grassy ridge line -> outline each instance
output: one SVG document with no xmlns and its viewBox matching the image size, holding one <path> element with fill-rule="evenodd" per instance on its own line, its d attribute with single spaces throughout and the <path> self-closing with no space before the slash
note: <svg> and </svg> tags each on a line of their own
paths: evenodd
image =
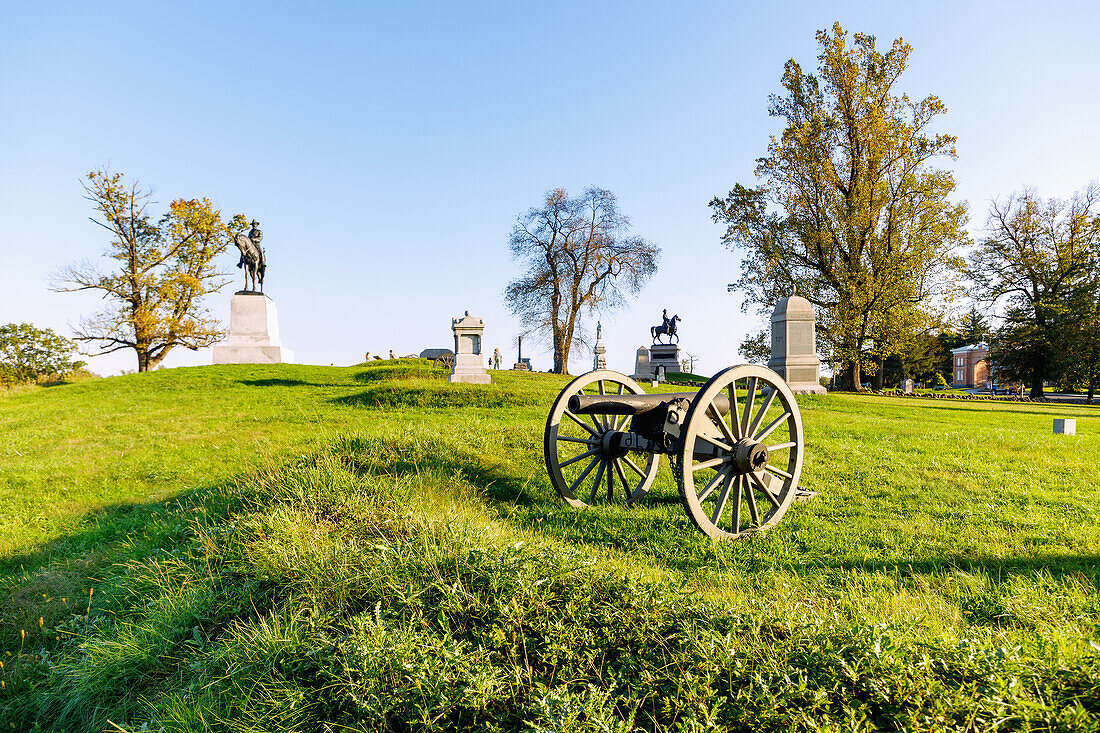
<svg viewBox="0 0 1100 733">
<path fill-rule="evenodd" d="M 501 373 L 490 389 L 476 390 L 467 385 L 445 385 L 442 373 L 420 360 L 395 360 L 359 370 L 295 365 L 206 367 L 158 371 L 37 390 L 0 401 L 0 467 L 0 572 L 14 563 L 34 563 L 26 552 L 47 542 L 70 543 L 72 535 L 80 535 L 87 551 L 120 531 L 132 531 L 120 515 L 144 504 L 231 478 L 249 466 L 255 454 L 269 451 L 293 453 L 311 450 L 319 437 L 361 428 L 364 422 L 376 422 L 384 429 L 425 418 L 439 410 L 460 407 L 477 411 L 498 409 L 503 405 L 541 403 L 566 381 Z M 394 378 L 403 381 L 400 389 L 393 388 Z"/>
<path fill-rule="evenodd" d="M 267 468 L 248 480 L 205 496 L 190 510 L 189 541 L 176 551 L 132 562 L 106 582 L 116 584 L 101 614 L 73 619 L 64 631 L 80 637 L 30 661 L 18 671 L 50 680 L 8 713 L 23 724 L 34 718 L 60 728 L 97 730 L 109 719 L 133 730 L 142 723 L 167 730 L 309 730 L 323 719 L 354 730 L 455 729 L 625 730 L 630 729 L 777 729 L 848 721 L 873 727 L 901 724 L 917 729 L 990 725 L 1009 711 L 1036 707 L 1054 712 L 1051 721 L 1075 728 L 1095 713 L 1097 662 L 1052 645 L 1038 653 L 993 646 L 984 637 L 943 640 L 914 624 L 866 624 L 852 618 L 790 618 L 759 607 L 750 613 L 684 587 L 678 573 L 642 572 L 627 561 L 602 558 L 502 523 L 482 503 L 478 486 L 434 469 L 406 471 L 408 457 L 426 448 L 442 448 L 432 436 L 419 433 L 404 443 L 352 437 L 289 468 Z"/>
<path fill-rule="evenodd" d="M 503 373 L 493 391 L 468 390 L 464 407 L 408 406 L 457 394 L 425 373 L 390 364 L 357 371 L 299 367 L 288 371 L 188 370 L 135 384 L 135 404 L 147 404 L 185 422 L 197 392 L 225 416 L 247 414 L 265 423 L 272 440 L 258 449 L 270 465 L 253 478 L 208 482 L 168 499 L 101 516 L 111 528 L 89 557 L 75 537 L 63 534 L 34 569 L 11 575 L 0 638 L 11 653 L 5 680 L 37 685 L 25 706 L 4 708 L 27 728 L 37 718 L 58 729 L 101 730 L 104 721 L 176 720 L 169 727 L 256 716 L 300 715 L 296 729 L 313 729 L 322 720 L 373 721 L 374 728 L 435 727 L 609 729 L 631 720 L 640 727 L 693 726 L 705 719 L 686 711 L 698 700 L 722 726 L 839 728 L 848 719 L 883 728 L 906 719 L 913 729 L 963 728 L 960 710 L 976 709 L 979 722 L 998 709 L 1013 718 L 1085 729 L 1094 693 L 1098 606 L 1094 513 L 1089 515 L 1096 414 L 1081 410 L 1081 435 L 1069 441 L 1049 435 L 1050 408 L 1002 411 L 969 404 L 918 410 L 900 400 L 803 399 L 810 449 L 806 474 L 825 496 L 790 512 L 778 530 L 748 542 L 718 548 L 693 533 L 675 502 L 670 476 L 663 472 L 650 503 L 573 512 L 554 498 L 541 469 L 541 428 L 547 405 L 565 380 Z M 318 692 L 308 674 L 353 679 L 343 656 L 303 675 L 327 649 L 318 637 L 370 650 L 367 688 L 331 680 Z M 916 692 L 878 709 L 846 682 L 845 664 Z M 704 637 L 734 635 L 734 659 L 688 654 L 665 612 Z M 507 656 L 516 641 L 536 653 L 559 642 L 541 637 L 563 638 L 559 668 Z M 487 622 L 508 613 L 548 615 L 527 634 Z M 627 690 L 649 679 L 669 701 L 666 709 Z M 525 567 L 517 584 L 555 592 L 547 597 L 513 590 L 501 566 Z M 742 698 L 708 682 L 713 668 L 753 694 Z M 91 573 L 96 589 L 90 618 L 75 601 Z M 607 607 L 590 608 L 597 578 L 614 585 Z M 757 673 L 772 687 L 792 681 L 812 699 L 759 688 Z M 196 455 L 168 444 L 159 448 L 166 467 Z M 1000 682 L 946 690 L 967 671 Z M 490 600 L 473 593 L 469 577 L 500 585 Z M 74 402 L 59 399 L 45 418 L 64 421 Z M 611 624 L 634 623 L 629 654 Z M 230 468 L 247 476 L 257 443 Z M 517 688 L 477 686 L 496 677 L 520 680 Z M 377 696 L 365 709 L 356 701 L 368 687 Z M 492 394 L 504 395 L 494 410 L 478 406 Z M 472 553 L 481 559 L 464 570 L 454 563 Z M 621 687 L 607 687 L 608 668 L 621 677 Z M 5 704 L 24 701 L 11 683 Z M 602 667 L 582 651 L 618 661 Z M 441 688 L 451 707 L 432 707 Z M 148 460 L 139 450 L 114 462 Z M 576 679 L 551 676 L 554 669 L 573 670 Z M 465 638 L 481 656 L 454 647 Z M 1067 512 L 1086 512 L 1067 528 Z"/>
</svg>

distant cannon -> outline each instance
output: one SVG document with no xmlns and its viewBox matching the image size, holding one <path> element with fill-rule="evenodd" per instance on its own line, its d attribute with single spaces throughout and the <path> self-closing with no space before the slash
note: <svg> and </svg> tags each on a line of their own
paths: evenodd
<svg viewBox="0 0 1100 733">
<path fill-rule="evenodd" d="M 557 491 L 570 505 L 581 509 L 603 497 L 613 503 L 619 493 L 623 504 L 635 503 L 648 492 L 656 477 L 661 454 L 669 455 L 683 506 L 694 525 L 714 539 L 734 539 L 777 525 L 795 497 L 803 461 L 804 440 L 800 413 L 793 393 L 778 374 L 761 366 L 743 365 L 728 368 L 714 375 L 699 391 L 647 394 L 628 376 L 608 370 L 594 371 L 572 380 L 554 401 L 545 426 L 544 455 L 549 478 Z"/>
</svg>

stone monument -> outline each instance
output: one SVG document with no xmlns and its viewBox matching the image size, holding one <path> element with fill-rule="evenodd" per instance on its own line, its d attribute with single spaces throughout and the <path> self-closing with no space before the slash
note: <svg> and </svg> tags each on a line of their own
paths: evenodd
<svg viewBox="0 0 1100 733">
<path fill-rule="evenodd" d="M 637 349 L 635 369 L 632 378 L 639 380 L 652 380 L 654 372 L 650 365 L 649 348 L 642 346 Z"/>
<path fill-rule="evenodd" d="M 522 355 L 522 334 L 517 338 L 518 348 L 517 362 L 513 366 L 513 370 L 520 371 L 530 371 L 530 359 L 525 359 Z"/>
<path fill-rule="evenodd" d="M 667 315 L 667 309 L 664 309 L 662 315 L 662 324 L 651 327 L 651 335 L 654 343 L 649 347 L 648 360 L 651 374 L 657 375 L 659 367 L 664 367 L 664 371 L 678 372 L 681 368 L 678 344 L 679 338 L 677 330 L 677 324 L 681 319 L 677 314 L 670 318 Z M 660 343 L 660 338 L 663 335 L 668 337 L 668 344 Z M 676 344 L 672 343 L 675 338 Z"/>
<path fill-rule="evenodd" d="M 455 361 L 454 366 L 448 378 L 448 382 L 457 383 L 489 384 L 491 379 L 483 363 L 482 346 L 484 327 L 483 319 L 471 316 L 467 310 L 462 318 L 452 318 L 452 325 L 455 341 Z"/>
<path fill-rule="evenodd" d="M 238 267 L 244 269 L 245 289 L 234 293 L 231 303 L 229 335 L 226 344 L 213 347 L 213 364 L 248 363 L 294 363 L 293 351 L 282 346 L 280 341 L 276 306 L 272 300 L 262 293 L 266 262 L 265 254 L 260 245 L 262 235 L 257 221 L 252 220 L 250 232 L 237 234 L 234 241 L 241 253 Z M 259 285 L 260 291 L 247 288 L 251 277 L 253 288 Z"/>
<path fill-rule="evenodd" d="M 606 353 L 606 348 L 602 340 L 602 324 L 598 321 L 596 336 L 596 342 L 594 348 L 594 357 L 593 366 L 594 370 L 602 370 L 607 368 Z"/>
<path fill-rule="evenodd" d="M 772 343 L 771 358 L 766 366 L 781 375 L 795 394 L 825 394 L 826 390 L 819 383 L 820 363 L 816 351 L 816 318 L 811 302 L 795 294 L 776 303 L 771 319 Z"/>
<path fill-rule="evenodd" d="M 914 381 L 910 378 L 903 380 L 902 389 L 903 394 L 914 394 Z"/>
</svg>

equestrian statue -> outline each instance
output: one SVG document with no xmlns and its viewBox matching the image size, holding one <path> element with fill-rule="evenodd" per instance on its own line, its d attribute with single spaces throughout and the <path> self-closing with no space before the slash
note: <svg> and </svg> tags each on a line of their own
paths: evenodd
<svg viewBox="0 0 1100 733">
<path fill-rule="evenodd" d="M 254 220 L 250 222 L 251 230 L 246 234 L 240 233 L 235 236 L 234 242 L 240 251 L 240 259 L 237 265 L 238 269 L 243 267 L 245 280 L 244 285 L 244 292 L 256 292 L 257 283 L 262 295 L 266 261 L 265 255 L 260 243 L 262 239 L 262 232 L 258 227 L 259 222 Z M 248 288 L 249 278 L 251 278 L 253 287 Z"/>
<path fill-rule="evenodd" d="M 664 335 L 668 337 L 668 343 L 671 344 L 674 337 L 678 343 L 679 339 L 676 323 L 681 320 L 679 316 L 675 314 L 671 319 L 667 315 L 667 309 L 663 309 L 662 314 L 663 324 L 650 327 L 653 344 L 658 344 L 660 335 Z"/>
</svg>

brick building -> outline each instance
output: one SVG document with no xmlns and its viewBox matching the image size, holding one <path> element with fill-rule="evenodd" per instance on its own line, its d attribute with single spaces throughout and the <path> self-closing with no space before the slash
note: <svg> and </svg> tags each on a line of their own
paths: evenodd
<svg viewBox="0 0 1100 733">
<path fill-rule="evenodd" d="M 952 373 L 951 388 L 970 388 L 988 386 L 988 366 L 989 348 L 984 342 L 979 344 L 965 346 L 952 350 Z"/>
</svg>

